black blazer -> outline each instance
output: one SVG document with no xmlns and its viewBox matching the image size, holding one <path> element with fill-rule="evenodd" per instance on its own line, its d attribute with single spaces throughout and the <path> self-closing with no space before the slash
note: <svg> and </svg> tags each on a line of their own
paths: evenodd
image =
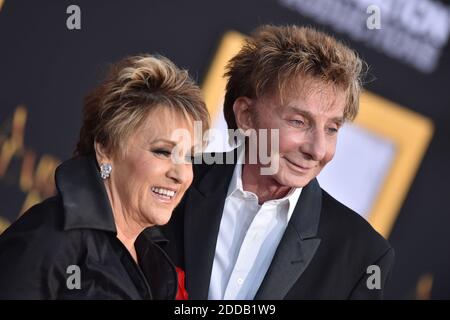
<svg viewBox="0 0 450 320">
<path fill-rule="evenodd" d="M 148 228 L 139 235 L 135 243 L 139 265 L 133 259 L 123 244 L 117 239 L 114 219 L 108 198 L 93 157 L 81 157 L 64 162 L 56 171 L 56 182 L 58 194 L 33 207 L 7 229 L 0 237 L 0 299 L 174 299 L 177 291 L 177 276 L 175 267 L 162 248 L 167 242 L 157 227 Z M 80 268 L 80 289 L 72 288 L 76 281 L 69 277 L 76 274 L 68 267 L 74 264 Z"/>
<path fill-rule="evenodd" d="M 269 268 L 254 299 L 371 299 L 382 298 L 384 288 L 394 260 L 394 252 L 387 241 L 380 235 L 359 215 L 343 205 L 321 189 L 315 178 L 304 188 Z M 234 168 L 233 164 L 194 164 L 194 182 L 175 211 L 170 221 L 162 230 L 170 240 L 167 249 L 169 254 L 179 265 L 184 266 L 186 274 L 186 286 L 190 299 L 207 299 L 216 243 L 226 196 Z M 368 289 L 367 282 L 373 283 L 372 270 L 366 270 L 371 265 L 379 265 L 381 289 Z M 223 157 L 227 154 L 219 154 Z"/>
</svg>

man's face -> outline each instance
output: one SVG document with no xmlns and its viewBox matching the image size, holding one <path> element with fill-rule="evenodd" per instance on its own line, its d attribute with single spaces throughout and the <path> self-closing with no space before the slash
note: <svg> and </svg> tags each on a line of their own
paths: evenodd
<svg viewBox="0 0 450 320">
<path fill-rule="evenodd" d="M 266 95 L 252 101 L 252 116 L 255 129 L 279 129 L 279 163 L 278 170 L 272 177 L 281 185 L 292 187 L 303 187 L 319 174 L 323 167 L 334 157 L 337 140 L 337 134 L 344 121 L 344 110 L 346 102 L 345 92 L 316 80 L 312 80 L 295 87 L 286 94 L 282 102 L 278 93 Z M 267 143 L 268 149 L 270 151 L 270 143 Z"/>
</svg>

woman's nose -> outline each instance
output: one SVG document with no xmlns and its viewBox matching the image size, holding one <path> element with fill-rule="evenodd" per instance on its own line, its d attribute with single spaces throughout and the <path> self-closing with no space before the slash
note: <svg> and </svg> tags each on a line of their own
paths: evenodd
<svg viewBox="0 0 450 320">
<path fill-rule="evenodd" d="M 167 173 L 167 176 L 171 179 L 176 183 L 179 184 L 183 184 L 192 180 L 193 173 L 192 172 L 192 165 L 190 164 L 183 163 L 177 164 L 173 163 L 170 169 Z"/>
</svg>

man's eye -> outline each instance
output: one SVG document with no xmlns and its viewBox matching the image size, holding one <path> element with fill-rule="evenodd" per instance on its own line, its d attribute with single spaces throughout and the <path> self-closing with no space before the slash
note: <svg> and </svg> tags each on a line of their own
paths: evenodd
<svg viewBox="0 0 450 320">
<path fill-rule="evenodd" d="M 327 129 L 328 133 L 332 135 L 336 134 L 338 132 L 338 128 L 331 127 Z"/>
<path fill-rule="evenodd" d="M 289 123 L 294 126 L 297 127 L 301 127 L 305 125 L 305 123 L 301 120 L 289 120 Z"/>
<path fill-rule="evenodd" d="M 156 149 L 152 151 L 154 154 L 159 155 L 165 157 L 170 157 L 171 155 L 171 151 L 164 149 Z"/>
</svg>

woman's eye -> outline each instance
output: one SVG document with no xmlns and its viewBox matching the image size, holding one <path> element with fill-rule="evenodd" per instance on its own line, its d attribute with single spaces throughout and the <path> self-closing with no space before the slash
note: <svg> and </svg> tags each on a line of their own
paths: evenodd
<svg viewBox="0 0 450 320">
<path fill-rule="evenodd" d="M 153 153 L 157 155 L 159 155 L 165 157 L 170 157 L 171 155 L 171 151 L 164 149 L 155 149 L 157 150 L 153 150 Z"/>
</svg>

